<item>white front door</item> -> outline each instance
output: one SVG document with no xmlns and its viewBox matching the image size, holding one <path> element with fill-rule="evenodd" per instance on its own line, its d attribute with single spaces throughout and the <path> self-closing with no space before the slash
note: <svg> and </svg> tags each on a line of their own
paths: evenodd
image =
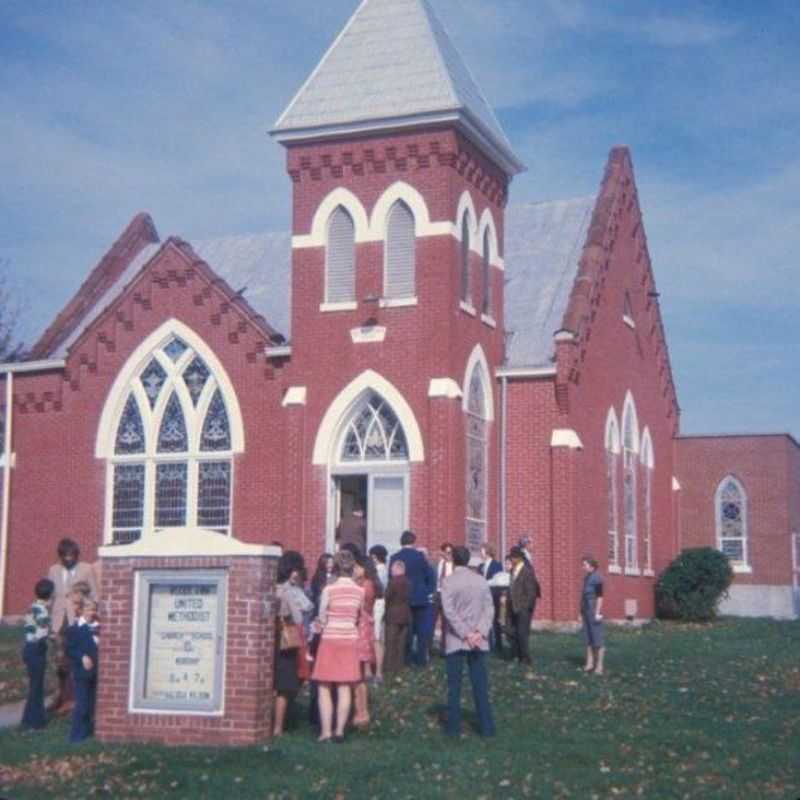
<svg viewBox="0 0 800 800">
<path fill-rule="evenodd" d="M 408 521 L 408 510 L 407 475 L 389 475 L 371 474 L 369 478 L 368 521 L 368 547 L 378 544 L 384 545 L 390 553 L 400 548 L 400 536 L 407 527 Z"/>
</svg>

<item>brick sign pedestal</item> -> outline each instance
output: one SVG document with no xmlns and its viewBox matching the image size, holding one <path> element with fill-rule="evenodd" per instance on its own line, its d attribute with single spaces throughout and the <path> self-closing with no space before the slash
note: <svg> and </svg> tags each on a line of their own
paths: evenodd
<svg viewBox="0 0 800 800">
<path fill-rule="evenodd" d="M 276 568 L 281 548 L 245 544 L 212 531 L 185 528 L 157 532 L 128 545 L 101 547 L 103 599 L 95 737 L 101 742 L 153 741 L 169 745 L 247 746 L 271 736 L 274 651 L 274 599 Z"/>
</svg>

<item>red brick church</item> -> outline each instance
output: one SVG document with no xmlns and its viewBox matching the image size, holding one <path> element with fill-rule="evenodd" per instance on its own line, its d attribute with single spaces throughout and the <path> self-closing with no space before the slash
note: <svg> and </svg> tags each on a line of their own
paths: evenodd
<svg viewBox="0 0 800 800">
<path fill-rule="evenodd" d="M 2 365 L 3 466 L 0 614 L 19 614 L 63 535 L 75 537 L 89 561 L 102 544 L 132 541 L 146 531 L 198 525 L 257 544 L 278 541 L 312 558 L 333 547 L 336 522 L 356 503 L 366 508 L 369 542 L 395 547 L 404 528 L 414 528 L 422 545 L 435 552 L 444 539 L 466 544 L 475 552 L 487 540 L 504 552 L 523 534 L 531 535 L 544 596 L 536 618 L 556 621 L 576 618 L 581 554 L 594 553 L 608 579 L 608 616 L 651 617 L 655 578 L 684 546 L 711 544 L 729 554 L 737 573 L 729 607 L 736 613 L 797 614 L 800 517 L 800 447 L 790 436 L 680 437 L 678 403 L 630 155 L 625 147 L 612 148 L 596 196 L 549 203 L 509 205 L 510 184 L 523 165 L 427 0 L 365 0 L 277 122 L 271 134 L 286 149 L 293 231 L 192 242 L 160 235 L 148 214 L 137 215 L 36 343 L 27 362 Z"/>
</svg>

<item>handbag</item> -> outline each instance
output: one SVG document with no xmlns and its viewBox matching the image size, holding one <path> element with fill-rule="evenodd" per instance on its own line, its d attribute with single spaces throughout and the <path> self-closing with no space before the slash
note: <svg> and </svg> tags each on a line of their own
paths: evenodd
<svg viewBox="0 0 800 800">
<path fill-rule="evenodd" d="M 300 648 L 302 641 L 302 637 L 300 629 L 298 625 L 292 622 L 287 622 L 280 619 L 280 630 L 279 649 L 282 651 L 294 650 Z"/>
</svg>

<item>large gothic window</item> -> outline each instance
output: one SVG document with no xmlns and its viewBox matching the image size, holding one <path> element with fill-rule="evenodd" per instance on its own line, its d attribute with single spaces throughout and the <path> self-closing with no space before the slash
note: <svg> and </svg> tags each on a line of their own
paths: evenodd
<svg viewBox="0 0 800 800">
<path fill-rule="evenodd" d="M 203 358 L 179 337 L 171 336 L 148 357 L 143 368 L 133 376 L 125 390 L 125 399 L 115 428 L 110 478 L 110 526 L 112 539 L 116 544 L 136 540 L 145 531 L 190 525 L 205 527 L 225 533 L 230 533 L 232 461 L 232 439 L 228 411 L 217 379 Z"/>
<path fill-rule="evenodd" d="M 485 400 L 484 370 L 479 362 L 473 369 L 468 388 L 466 416 L 466 546 L 476 554 L 486 539 L 487 507 L 487 412 Z"/>
<path fill-rule="evenodd" d="M 408 461 L 408 448 L 403 428 L 393 410 L 379 394 L 372 392 L 348 424 L 345 431 L 340 454 L 340 462 L 347 463 L 370 461 Z"/>
<path fill-rule="evenodd" d="M 326 270 L 325 301 L 329 303 L 355 302 L 355 227 L 352 217 L 342 206 L 338 206 L 332 213 L 328 223 L 326 255 Z"/>
<path fill-rule="evenodd" d="M 388 215 L 385 248 L 385 265 L 384 296 L 389 299 L 410 298 L 415 295 L 415 252 L 416 242 L 414 217 L 407 205 L 401 201 L 397 201 L 392 207 Z"/>
<path fill-rule="evenodd" d="M 623 416 L 623 513 L 625 536 L 625 571 L 635 573 L 638 569 L 637 523 L 637 455 L 639 447 L 636 414 L 632 399 L 629 397 L 625 404 Z"/>
<path fill-rule="evenodd" d="M 722 480 L 717 489 L 715 500 L 718 546 L 736 568 L 749 566 L 747 522 L 747 497 L 743 486 L 735 477 L 728 475 Z"/>
<path fill-rule="evenodd" d="M 471 295 L 470 266 L 469 261 L 470 245 L 469 217 L 466 211 L 462 218 L 461 231 L 461 300 L 466 303 L 471 304 L 472 300 Z"/>
<path fill-rule="evenodd" d="M 609 567 L 613 570 L 619 570 L 619 532 L 618 509 L 618 466 L 620 447 L 620 440 L 617 419 L 613 409 L 610 409 L 607 419 L 605 438 L 606 478 L 607 505 L 608 555 Z"/>
</svg>

